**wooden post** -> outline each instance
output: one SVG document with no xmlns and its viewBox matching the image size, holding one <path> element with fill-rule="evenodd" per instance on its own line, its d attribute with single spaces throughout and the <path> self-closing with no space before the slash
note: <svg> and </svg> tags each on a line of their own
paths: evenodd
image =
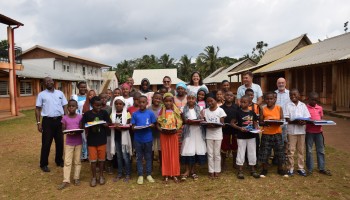
<svg viewBox="0 0 350 200">
<path fill-rule="evenodd" d="M 327 103 L 327 92 L 326 87 L 327 89 L 326 85 L 327 87 L 326 70 L 326 66 L 323 66 L 322 69 L 323 73 L 322 84 L 322 94 L 321 96 L 325 99 L 324 102 L 321 103 Z"/>
<path fill-rule="evenodd" d="M 261 77 L 261 83 L 260 87 L 261 85 L 261 89 L 264 93 L 264 90 L 266 93 L 267 89 L 267 75 L 265 74 L 264 73 Z"/>
<path fill-rule="evenodd" d="M 337 90 L 337 66 L 336 64 L 332 64 L 332 111 L 335 112 L 336 110 L 336 106 Z"/>
<path fill-rule="evenodd" d="M 307 86 L 306 79 L 306 69 L 305 68 L 301 69 L 303 70 L 303 91 L 302 95 L 303 93 L 303 98 L 302 99 L 304 100 L 306 96 L 307 91 L 306 84 Z"/>
<path fill-rule="evenodd" d="M 286 88 L 288 88 L 293 89 L 291 88 L 292 78 L 292 73 L 290 69 L 286 70 L 285 69 L 285 74 L 286 84 Z"/>
<path fill-rule="evenodd" d="M 315 93 L 316 89 L 316 84 L 315 71 L 315 67 L 310 68 L 312 69 L 312 91 L 314 91 Z"/>
<path fill-rule="evenodd" d="M 10 65 L 9 70 L 9 84 L 10 102 L 10 106 L 11 114 L 15 116 L 16 114 L 16 99 L 15 101 L 16 96 L 16 92 L 15 91 L 16 89 L 15 84 L 16 86 L 15 80 L 16 82 L 14 75 L 13 77 L 13 72 L 15 69 L 13 68 L 14 64 L 13 55 L 14 51 L 11 51 L 14 49 L 13 44 L 13 38 L 12 29 L 9 25 L 7 28 L 7 34 L 9 49 L 9 61 Z"/>
</svg>

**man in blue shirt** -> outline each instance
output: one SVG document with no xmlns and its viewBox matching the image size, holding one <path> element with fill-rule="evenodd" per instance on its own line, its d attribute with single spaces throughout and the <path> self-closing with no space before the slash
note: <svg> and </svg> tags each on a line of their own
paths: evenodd
<svg viewBox="0 0 350 200">
<path fill-rule="evenodd" d="M 63 137 L 61 119 L 62 119 L 62 115 L 66 114 L 66 109 L 67 101 L 63 93 L 59 90 L 55 90 L 54 86 L 54 82 L 51 77 L 46 77 L 43 81 L 46 89 L 39 93 L 36 100 L 36 104 L 35 115 L 37 123 L 38 131 L 42 133 L 42 142 L 40 162 L 40 167 L 43 172 L 50 172 L 50 169 L 48 167 L 48 159 L 53 138 L 55 141 L 56 150 L 55 161 L 57 166 L 63 167 Z M 41 120 L 41 115 L 42 117 L 42 123 Z"/>
<path fill-rule="evenodd" d="M 151 175 L 152 171 L 152 149 L 153 141 L 152 132 L 151 128 L 155 128 L 156 118 L 154 114 L 151 110 L 146 109 L 147 103 L 147 97 L 142 95 L 139 99 L 139 110 L 133 113 L 131 121 L 132 127 L 134 131 L 134 142 L 137 158 L 137 165 L 138 177 L 137 184 L 143 184 L 143 159 L 147 160 L 146 161 L 146 173 L 148 182 L 155 182 Z M 144 126 L 147 128 L 138 129 L 137 126 Z"/>
</svg>

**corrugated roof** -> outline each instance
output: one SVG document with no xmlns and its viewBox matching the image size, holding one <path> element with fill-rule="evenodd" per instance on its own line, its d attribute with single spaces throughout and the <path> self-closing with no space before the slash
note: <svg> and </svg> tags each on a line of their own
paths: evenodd
<svg viewBox="0 0 350 200">
<path fill-rule="evenodd" d="M 219 68 L 209 75 L 204 79 L 203 78 L 203 83 L 209 83 L 211 82 L 207 82 L 212 78 L 225 69 L 224 67 L 221 67 Z"/>
<path fill-rule="evenodd" d="M 180 82 L 185 82 L 178 78 L 177 77 L 177 69 L 138 69 L 133 71 L 133 76 L 132 76 L 134 80 L 134 85 L 141 85 L 141 82 L 143 78 L 147 78 L 150 82 L 151 85 L 159 85 L 163 84 L 163 78 L 164 76 L 168 76 L 171 78 L 172 84 L 176 84 Z"/>
<path fill-rule="evenodd" d="M 312 43 L 309 39 L 306 34 L 302 34 L 302 35 L 298 37 L 268 49 L 257 65 L 258 66 L 260 66 L 268 64 L 281 58 L 291 53 L 298 45 L 304 38 L 307 44 L 312 44 Z"/>
<path fill-rule="evenodd" d="M 205 84 L 212 83 L 220 83 L 224 80 L 227 80 L 229 78 L 228 75 L 229 73 L 234 71 L 238 68 L 240 68 L 240 65 L 248 60 L 249 59 L 244 59 L 244 60 L 237 62 L 230 66 L 225 69 L 221 70 L 221 72 L 217 73 L 217 75 L 207 78 L 203 80 L 203 83 L 207 83 Z M 233 81 L 234 83 L 234 80 L 230 80 Z"/>
<path fill-rule="evenodd" d="M 61 80 L 80 81 L 85 80 L 83 77 L 69 72 L 65 72 L 58 70 L 49 70 L 48 71 L 47 66 L 39 65 L 37 65 L 30 63 L 24 65 L 24 69 L 21 71 L 16 71 L 16 74 L 19 76 L 29 78 L 40 78 L 50 77 L 53 79 L 57 80 Z"/>
<path fill-rule="evenodd" d="M 291 68 L 310 65 L 330 62 L 348 59 L 350 59 L 350 33 L 347 33 L 331 38 L 325 40 L 302 48 L 278 60 L 253 72 L 256 73 L 262 73 L 274 71 L 278 71 L 286 69 Z"/>
<path fill-rule="evenodd" d="M 79 56 L 68 53 L 61 51 L 53 49 L 38 45 L 35 45 L 22 53 L 22 55 L 23 55 L 33 50 L 38 48 L 43 50 L 46 51 L 53 53 L 66 58 L 73 58 L 94 63 L 101 66 L 102 67 L 112 67 L 110 66 L 105 64 L 89 59 Z"/>
</svg>

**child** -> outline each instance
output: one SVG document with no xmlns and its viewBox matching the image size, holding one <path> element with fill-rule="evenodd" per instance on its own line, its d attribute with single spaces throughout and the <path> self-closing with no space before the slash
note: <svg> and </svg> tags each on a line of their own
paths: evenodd
<svg viewBox="0 0 350 200">
<path fill-rule="evenodd" d="M 163 87 L 162 86 L 159 90 L 159 92 L 162 96 L 166 93 L 168 92 L 167 88 Z"/>
<path fill-rule="evenodd" d="M 243 165 L 245 160 L 245 154 L 247 150 L 249 164 L 251 168 L 251 175 L 255 178 L 260 178 L 259 174 L 255 171 L 256 159 L 256 146 L 255 133 L 251 133 L 250 130 L 252 128 L 257 129 L 258 127 L 257 121 L 258 119 L 255 113 L 248 109 L 250 98 L 248 95 L 243 95 L 240 100 L 240 108 L 237 112 L 236 117 L 231 124 L 234 128 L 238 130 L 237 135 L 238 150 L 237 154 L 236 163 L 239 169 L 237 176 L 238 179 L 244 179 L 243 169 Z"/>
<path fill-rule="evenodd" d="M 121 89 L 123 98 L 124 98 L 126 106 L 127 106 L 127 108 L 131 107 L 133 104 L 133 97 L 130 97 L 130 85 L 128 83 L 124 83 L 123 85 L 122 83 Z"/>
<path fill-rule="evenodd" d="M 107 97 L 107 104 L 110 105 L 113 98 L 113 93 L 111 89 L 107 89 L 107 93 L 106 91 Z"/>
<path fill-rule="evenodd" d="M 313 171 L 313 153 L 312 151 L 313 143 L 315 143 L 317 156 L 317 161 L 319 172 L 319 173 L 324 174 L 330 176 L 332 175 L 330 171 L 325 169 L 325 159 L 324 144 L 324 140 L 322 126 L 315 125 L 311 124 L 307 124 L 306 127 L 306 164 L 308 171 L 309 174 L 311 175 Z M 319 105 L 317 104 L 319 97 L 319 95 L 315 92 L 311 92 L 309 95 L 307 108 L 311 116 L 311 120 L 321 120 L 323 116 L 323 108 Z"/>
<path fill-rule="evenodd" d="M 178 181 L 177 176 L 181 175 L 180 174 L 179 152 L 178 137 L 177 131 L 182 127 L 181 111 L 178 109 L 174 103 L 174 96 L 170 93 L 165 93 L 163 97 L 163 104 L 158 117 L 157 122 L 157 127 L 160 132 L 160 137 L 162 153 L 162 175 L 164 178 L 164 183 L 167 184 L 169 177 L 173 177 L 174 182 L 177 183 Z"/>
<path fill-rule="evenodd" d="M 83 106 L 86 100 L 86 96 L 87 88 L 86 82 L 82 82 L 84 81 L 77 83 L 77 87 L 79 91 L 80 92 L 76 95 L 72 95 L 71 99 L 73 99 L 77 101 L 78 103 L 77 114 L 78 114 L 82 115 L 83 113 Z"/>
<path fill-rule="evenodd" d="M 112 151 L 111 154 L 117 154 L 118 172 L 117 176 L 114 180 L 115 182 L 122 179 L 123 173 L 123 162 L 125 166 L 124 170 L 125 172 L 125 177 L 123 181 L 127 183 L 130 179 L 131 171 L 131 165 L 132 145 L 131 138 L 129 133 L 129 129 L 120 127 L 124 125 L 130 124 L 130 120 L 131 116 L 129 112 L 127 112 L 126 107 L 125 101 L 123 97 L 116 97 L 114 100 L 112 110 L 111 120 L 116 126 L 116 128 L 111 130 L 111 147 Z"/>
<path fill-rule="evenodd" d="M 140 87 L 140 91 L 141 95 L 142 95 L 146 96 L 148 100 L 148 104 L 147 107 L 151 105 L 152 99 L 152 97 L 154 93 L 151 89 L 150 83 L 148 79 L 147 78 L 143 78 L 145 79 L 142 79 Z"/>
<path fill-rule="evenodd" d="M 254 92 L 251 88 L 247 88 L 245 92 L 245 95 L 247 95 L 251 98 L 249 100 L 249 104 L 248 109 L 252 111 L 256 114 L 258 119 L 259 119 L 260 114 L 261 110 L 259 105 L 253 102 L 252 101 L 254 97 Z M 260 134 L 255 134 L 256 144 L 256 155 L 258 158 L 259 153 L 260 139 Z M 247 155 L 246 157 L 246 162 L 247 160 Z"/>
<path fill-rule="evenodd" d="M 197 103 L 199 107 L 200 105 L 201 110 L 205 109 L 206 107 L 206 98 L 205 100 L 207 93 L 208 95 L 208 90 L 205 88 L 200 88 L 197 92 Z"/>
<path fill-rule="evenodd" d="M 114 98 L 118 96 L 121 96 L 121 89 L 117 88 L 115 88 L 113 92 L 113 97 L 109 105 L 112 107 L 113 105 Z"/>
<path fill-rule="evenodd" d="M 151 128 L 155 127 L 156 120 L 155 115 L 151 111 L 146 109 L 147 103 L 147 96 L 140 96 L 139 101 L 139 110 L 134 113 L 131 120 L 132 125 L 132 129 L 134 132 L 134 143 L 136 151 L 137 159 L 137 167 L 138 177 L 137 184 L 143 184 L 143 159 L 147 160 L 146 161 L 146 170 L 147 180 L 152 183 L 155 182 L 151 175 L 152 171 L 152 145 L 153 141 Z M 150 126 L 142 129 L 135 129 L 135 126 Z"/>
<path fill-rule="evenodd" d="M 267 92 L 264 97 L 266 105 L 261 112 L 260 119 L 260 123 L 264 125 L 263 130 L 263 134 L 262 134 L 259 158 L 260 163 L 262 163 L 262 172 L 259 174 L 263 177 L 267 176 L 268 159 L 273 148 L 276 159 L 277 157 L 278 167 L 278 173 L 284 177 L 285 173 L 283 169 L 284 159 L 284 145 L 282 137 L 282 131 L 281 124 L 275 123 L 264 123 L 264 120 L 284 120 L 283 112 L 281 107 L 275 104 L 276 102 L 276 98 L 274 98 L 274 92 Z"/>
<path fill-rule="evenodd" d="M 183 129 L 182 141 L 181 152 L 181 163 L 185 165 L 186 170 L 181 176 L 181 180 L 184 181 L 190 174 L 193 180 L 198 180 L 198 176 L 195 171 L 195 164 L 197 163 L 201 165 L 206 162 L 206 149 L 205 136 L 205 132 L 202 126 L 198 123 L 194 122 L 190 120 L 195 120 L 202 119 L 202 116 L 200 114 L 200 108 L 196 102 L 196 95 L 194 92 L 190 92 L 187 96 L 187 104 L 184 108 L 183 115 L 182 113 L 183 122 L 185 122 Z"/>
<path fill-rule="evenodd" d="M 296 89 L 292 89 L 290 92 L 290 96 L 291 102 L 287 103 L 285 107 L 285 111 L 284 116 L 288 124 L 287 128 L 288 140 L 288 175 L 293 177 L 294 173 L 294 154 L 297 149 L 298 161 L 298 168 L 297 173 L 300 175 L 305 177 L 307 175 L 304 169 L 304 161 L 305 139 L 305 126 L 306 122 L 303 120 L 298 120 L 298 118 L 310 118 L 310 114 L 306 106 L 303 102 L 299 101 L 300 95 L 299 91 Z"/>
<path fill-rule="evenodd" d="M 80 178 L 81 163 L 80 158 L 81 154 L 82 142 L 82 137 L 80 133 L 72 135 L 66 134 L 65 156 L 64 162 L 63 175 L 64 179 L 62 184 L 57 188 L 60 190 L 64 189 L 69 185 L 70 181 L 70 176 L 71 172 L 72 160 L 74 164 L 74 185 L 78 186 L 80 183 L 79 176 Z M 68 115 L 63 116 L 61 121 L 63 130 L 80 129 L 80 122 L 82 118 L 82 115 L 76 113 L 77 108 L 78 104 L 76 100 L 71 99 L 68 103 Z"/>
<path fill-rule="evenodd" d="M 227 158 L 230 151 L 232 151 L 233 155 L 234 163 L 233 161 L 233 166 L 235 166 L 235 161 L 237 153 L 237 140 L 234 128 L 227 124 L 231 124 L 231 121 L 236 118 L 236 114 L 239 107 L 235 104 L 234 95 L 231 91 L 227 91 L 225 94 L 225 101 L 224 105 L 220 106 L 224 111 L 227 115 L 224 120 L 225 124 L 222 128 L 223 134 L 223 138 L 221 146 L 221 155 L 222 161 L 221 165 L 223 170 L 226 169 L 226 158 Z"/>
<path fill-rule="evenodd" d="M 112 174 L 112 164 L 113 156 L 111 153 L 111 130 L 109 129 L 107 129 L 107 137 L 106 154 L 106 165 L 105 165 L 107 173 L 110 174 Z M 101 93 L 99 96 L 101 100 L 102 104 L 102 105 L 101 109 L 107 111 L 108 115 L 109 116 L 110 116 L 112 112 L 112 108 L 108 103 L 108 94 L 104 93 Z"/>
<path fill-rule="evenodd" d="M 221 87 L 222 89 L 223 94 L 224 94 L 229 91 L 230 91 L 230 84 L 228 80 L 223 80 L 222 83 Z"/>
<path fill-rule="evenodd" d="M 217 92 L 216 90 L 216 98 L 217 104 L 219 107 L 223 105 L 224 103 L 224 98 L 222 90 L 218 90 Z"/>
<path fill-rule="evenodd" d="M 223 139 L 222 128 L 221 126 L 212 125 L 208 125 L 206 131 L 207 150 L 208 156 L 208 163 L 209 177 L 214 179 L 214 177 L 218 178 L 221 171 L 221 157 L 220 152 L 222 140 Z M 222 108 L 218 107 L 215 99 L 215 95 L 212 93 L 206 94 L 206 102 L 209 107 L 204 110 L 204 117 L 207 122 L 218 123 L 224 123 L 224 119 L 226 116 L 226 114 Z"/>
<path fill-rule="evenodd" d="M 156 119 L 157 117 L 158 119 L 159 112 L 161 108 L 162 96 L 159 92 L 155 92 L 152 98 L 152 102 L 151 106 L 148 107 L 148 110 L 152 111 L 154 114 Z M 162 163 L 161 156 L 160 138 L 160 134 L 157 128 L 152 130 L 153 140 L 153 148 L 152 157 L 154 160 L 154 151 L 158 151 L 158 155 L 159 161 L 160 163 L 159 168 L 161 171 L 161 161 Z"/>
<path fill-rule="evenodd" d="M 174 101 L 175 105 L 179 108 L 182 113 L 183 111 L 183 109 L 187 102 L 187 98 L 186 94 L 187 86 L 186 87 L 185 83 L 181 82 L 176 85 L 176 96 L 174 97 Z"/>
<path fill-rule="evenodd" d="M 96 92 L 94 90 L 90 90 L 87 94 L 86 100 L 83 106 L 82 114 L 83 114 L 92 109 L 91 102 L 90 102 L 93 97 L 96 96 Z M 83 141 L 82 145 L 82 149 L 81 160 L 84 161 L 88 161 L 88 149 L 87 144 L 86 133 L 84 134 L 82 134 Z"/>
<path fill-rule="evenodd" d="M 137 92 L 135 92 L 133 98 L 132 96 L 133 100 L 133 105 L 127 108 L 127 112 L 131 113 L 129 114 L 131 115 L 138 110 L 139 110 L 139 99 L 141 95 L 141 93 Z"/>
<path fill-rule="evenodd" d="M 108 123 L 112 123 L 106 110 L 101 110 L 102 103 L 99 97 L 96 96 L 91 99 L 91 104 L 93 109 L 84 113 L 82 121 L 83 125 L 84 124 L 91 122 L 103 120 L 107 123 L 88 127 L 84 129 L 87 135 L 87 142 L 89 154 L 89 159 L 91 164 L 92 178 L 90 184 L 91 187 L 95 187 L 97 182 L 96 175 L 96 164 L 98 160 L 99 162 L 100 175 L 99 180 L 100 185 L 105 184 L 105 179 L 103 175 L 104 163 L 106 155 L 107 132 L 108 128 Z"/>
</svg>

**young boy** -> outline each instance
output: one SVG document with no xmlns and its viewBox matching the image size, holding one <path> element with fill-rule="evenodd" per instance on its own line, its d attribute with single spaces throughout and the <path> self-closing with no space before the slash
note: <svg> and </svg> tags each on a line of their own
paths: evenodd
<svg viewBox="0 0 350 200">
<path fill-rule="evenodd" d="M 332 175 L 330 171 L 325 169 L 325 159 L 324 144 L 324 140 L 322 126 L 310 124 L 306 124 L 306 164 L 308 171 L 309 174 L 311 175 L 313 171 L 313 163 L 314 165 L 313 158 L 313 153 L 312 151 L 313 143 L 315 143 L 317 156 L 317 161 L 319 172 L 319 173 L 324 174 L 330 176 Z M 319 97 L 319 95 L 315 92 L 311 92 L 309 95 L 307 108 L 311 116 L 311 120 L 321 120 L 323 116 L 323 108 L 319 105 L 317 104 Z"/>
<path fill-rule="evenodd" d="M 274 150 L 274 153 L 277 158 L 278 164 L 278 174 L 285 175 L 283 168 L 284 154 L 284 145 L 282 137 L 282 131 L 281 124 L 277 122 L 275 123 L 264 123 L 264 120 L 284 120 L 283 112 L 281 107 L 275 104 L 276 100 L 274 96 L 274 92 L 267 92 L 264 97 L 266 105 L 261 112 L 260 119 L 260 123 L 264 125 L 259 155 L 259 160 L 262 165 L 262 171 L 260 174 L 261 177 L 265 177 L 267 175 L 268 159 L 272 149 Z"/>
<path fill-rule="evenodd" d="M 222 161 L 221 163 L 223 171 L 226 169 L 226 159 L 228 155 L 232 150 L 233 158 L 233 166 L 235 166 L 235 162 L 237 154 L 237 140 L 234 128 L 227 124 L 231 124 L 231 122 L 236 116 L 237 111 L 239 107 L 235 104 L 234 95 L 231 91 L 227 91 L 224 96 L 225 100 L 225 103 L 221 106 L 220 106 L 225 112 L 227 116 L 224 120 L 225 124 L 222 129 L 223 134 L 223 138 L 221 146 L 221 153 Z"/>
<path fill-rule="evenodd" d="M 304 162 L 305 140 L 305 128 L 306 120 L 299 120 L 302 118 L 310 118 L 310 114 L 306 106 L 303 102 L 299 101 L 300 97 L 300 92 L 296 89 L 292 89 L 290 92 L 290 96 L 291 102 L 287 103 L 285 107 L 285 111 L 284 116 L 288 124 L 287 128 L 288 138 L 288 155 L 287 153 L 288 159 L 288 175 L 293 177 L 294 173 L 294 154 L 297 150 L 298 160 L 298 168 L 297 173 L 300 175 L 305 177 L 307 175 L 304 169 Z"/>
<path fill-rule="evenodd" d="M 113 91 L 111 89 L 107 89 L 107 93 L 106 91 L 107 97 L 107 104 L 110 105 L 113 98 Z"/>
<path fill-rule="evenodd" d="M 111 153 L 111 133 L 110 129 L 107 129 L 107 137 L 106 154 L 106 170 L 108 174 L 112 174 L 112 164 L 113 156 Z M 109 106 L 108 99 L 109 97 L 107 93 L 101 93 L 99 96 L 101 100 L 102 105 L 101 109 L 107 111 L 109 117 L 110 116 L 112 112 L 112 108 L 113 107 Z"/>
<path fill-rule="evenodd" d="M 71 172 L 72 160 L 74 164 L 74 185 L 80 185 L 80 180 L 79 180 L 81 168 L 81 160 L 80 160 L 82 144 L 82 137 L 80 132 L 79 134 L 75 134 L 71 135 L 67 134 L 66 136 L 65 155 L 64 163 L 63 174 L 64 179 L 62 184 L 57 188 L 60 190 L 64 189 L 69 185 L 70 181 L 70 176 Z M 78 109 L 78 104 L 76 100 L 72 99 L 68 101 L 68 115 L 63 116 L 61 121 L 63 130 L 79 129 L 81 124 L 82 115 L 76 113 L 77 107 Z"/>
<path fill-rule="evenodd" d="M 147 160 L 146 161 L 146 170 L 147 180 L 152 183 L 155 182 L 151 175 L 152 171 L 152 145 L 153 141 L 152 132 L 151 128 L 155 127 L 156 120 L 155 116 L 152 111 L 146 109 L 147 103 L 147 96 L 140 96 L 139 101 L 139 110 L 135 112 L 132 116 L 131 122 L 132 126 L 132 130 L 134 131 L 134 143 L 136 151 L 137 159 L 137 167 L 138 177 L 137 184 L 143 184 L 143 159 Z M 135 126 L 150 126 L 142 129 L 135 129 Z"/>
<path fill-rule="evenodd" d="M 111 121 L 107 111 L 101 109 L 102 105 L 102 101 L 101 101 L 100 97 L 96 96 L 91 99 L 92 109 L 83 114 L 82 124 L 85 124 L 89 122 L 100 121 L 102 120 L 107 122 L 104 124 L 100 124 L 92 126 L 84 129 L 87 135 L 87 142 L 89 154 L 89 159 L 91 164 L 92 178 L 90 184 L 91 187 L 95 187 L 97 183 L 96 174 L 96 164 L 98 160 L 99 162 L 100 175 L 99 180 L 100 185 L 105 184 L 105 179 L 103 175 L 104 163 L 106 156 L 106 147 L 107 139 L 108 123 L 111 123 Z"/>
<path fill-rule="evenodd" d="M 244 179 L 243 166 L 245 159 L 246 149 L 247 151 L 249 164 L 251 167 L 251 175 L 255 178 L 260 178 L 259 174 L 255 171 L 256 159 L 256 146 L 255 133 L 251 133 L 249 129 L 257 129 L 258 127 L 257 121 L 258 119 L 256 114 L 252 111 L 248 109 L 250 98 L 248 95 L 243 95 L 240 100 L 240 108 L 237 112 L 236 117 L 231 124 L 234 128 L 238 130 L 237 135 L 238 150 L 237 154 L 236 163 L 239 169 L 237 176 L 238 179 Z"/>
<path fill-rule="evenodd" d="M 129 112 L 131 115 L 138 110 L 139 110 L 139 99 L 141 95 L 141 93 L 137 92 L 135 92 L 133 98 L 133 105 L 130 107 L 128 107 L 127 112 Z"/>
</svg>

